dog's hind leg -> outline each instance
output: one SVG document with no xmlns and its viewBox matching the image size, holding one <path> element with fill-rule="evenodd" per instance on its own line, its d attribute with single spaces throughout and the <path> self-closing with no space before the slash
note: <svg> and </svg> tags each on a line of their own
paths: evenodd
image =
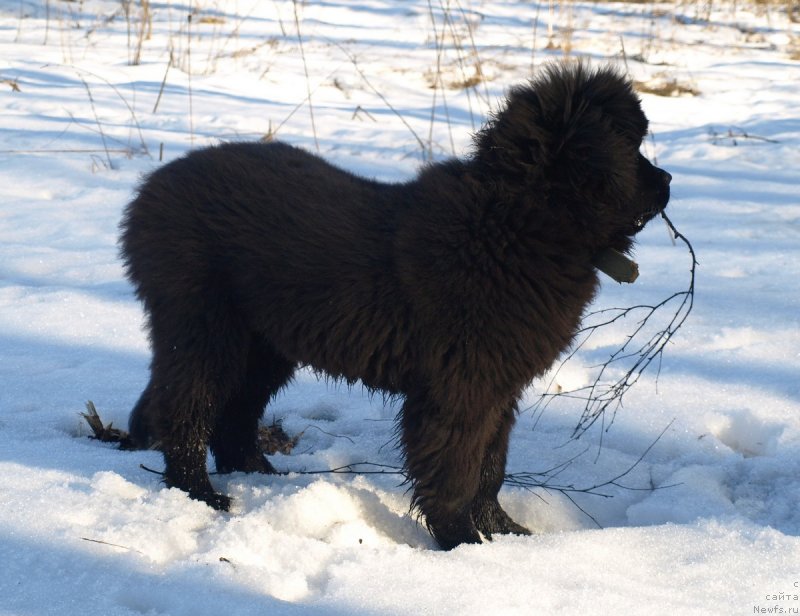
<svg viewBox="0 0 800 616">
<path fill-rule="evenodd" d="M 503 510 L 498 501 L 497 496 L 504 480 L 506 461 L 510 431 L 515 421 L 516 405 L 512 405 L 504 410 L 501 421 L 494 438 L 489 445 L 483 458 L 480 481 L 478 492 L 472 504 L 472 518 L 477 528 L 486 538 L 491 540 L 493 534 L 511 534 L 530 535 L 530 531 L 517 523 Z"/>
<path fill-rule="evenodd" d="M 158 446 L 154 441 L 152 422 L 155 418 L 151 403 L 152 391 L 152 379 L 147 385 L 136 404 L 132 410 L 129 419 L 129 434 L 131 447 L 135 449 L 146 449 Z"/>
<path fill-rule="evenodd" d="M 227 473 L 236 471 L 274 473 L 275 469 L 260 451 L 258 440 L 258 423 L 267 403 L 291 378 L 295 368 L 295 364 L 279 354 L 266 342 L 254 335 L 250 342 L 244 379 L 217 415 L 216 424 L 210 442 L 211 450 L 214 456 L 218 473 Z"/>
<path fill-rule="evenodd" d="M 238 390 L 245 375 L 250 334 L 237 316 L 232 314 L 221 298 L 212 293 L 205 296 L 205 300 L 194 298 L 160 303 L 157 310 L 151 311 L 150 320 L 153 355 L 149 393 L 149 420 L 166 464 L 164 476 L 166 485 L 187 491 L 191 497 L 205 502 L 216 509 L 228 510 L 230 498 L 214 491 L 206 469 L 206 452 L 219 413 Z"/>
</svg>

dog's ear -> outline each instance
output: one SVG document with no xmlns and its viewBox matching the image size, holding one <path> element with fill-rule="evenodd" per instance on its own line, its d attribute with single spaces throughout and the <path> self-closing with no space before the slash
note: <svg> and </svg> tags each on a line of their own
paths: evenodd
<svg viewBox="0 0 800 616">
<path fill-rule="evenodd" d="M 541 118 L 551 129 L 548 176 L 557 183 L 564 183 L 585 194 L 588 189 L 596 193 L 598 199 L 603 199 L 603 193 L 618 194 L 633 184 L 631 180 L 635 175 L 638 149 L 647 131 L 647 120 L 629 79 L 611 67 L 592 70 L 583 62 L 569 65 L 550 65 L 533 85 L 541 105 Z"/>
<path fill-rule="evenodd" d="M 476 157 L 496 176 L 512 182 L 535 182 L 539 180 L 548 164 L 552 145 L 552 128 L 544 117 L 542 106 L 537 93 L 531 82 L 511 88 L 502 108 L 493 114 L 485 126 L 475 135 Z"/>
<path fill-rule="evenodd" d="M 647 130 L 647 121 L 629 80 L 613 68 L 607 67 L 593 70 L 582 62 L 572 63 L 556 63 L 546 66 L 531 82 L 511 88 L 504 106 L 476 136 L 477 157 L 491 169 L 511 181 L 580 184 L 611 174 L 628 172 L 625 167 L 636 160 L 628 154 L 636 151 Z"/>
<path fill-rule="evenodd" d="M 648 124 L 630 79 L 617 69 L 609 65 L 593 69 L 583 61 L 569 64 L 552 64 L 545 67 L 540 76 L 532 85 L 540 97 L 546 118 L 558 125 L 560 116 L 565 127 L 584 121 L 590 124 L 589 128 L 597 128 L 595 117 L 602 117 L 613 126 L 614 131 L 638 144 L 647 133 Z M 583 114 L 591 114 L 584 119 Z"/>
</svg>

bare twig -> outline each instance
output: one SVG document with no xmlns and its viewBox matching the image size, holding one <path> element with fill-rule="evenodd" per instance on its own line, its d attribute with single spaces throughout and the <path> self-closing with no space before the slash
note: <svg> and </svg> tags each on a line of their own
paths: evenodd
<svg viewBox="0 0 800 616">
<path fill-rule="evenodd" d="M 749 140 L 775 144 L 780 142 L 776 140 L 768 138 L 750 134 L 743 129 L 733 127 L 722 133 L 720 133 L 713 129 L 710 132 L 710 136 L 709 138 L 712 144 L 717 145 L 724 141 L 728 141 L 734 146 L 738 145 L 740 140 Z"/>
<path fill-rule="evenodd" d="M 191 53 L 191 39 L 192 11 L 187 16 L 187 49 L 186 53 L 187 57 L 187 80 L 188 90 L 190 138 L 190 142 L 193 146 L 195 137 L 194 133 L 193 114 L 193 101 L 192 78 Z M 194 9 L 190 6 L 192 10 Z"/>
<path fill-rule="evenodd" d="M 136 152 L 134 149 L 119 139 L 103 134 L 102 128 L 97 126 L 93 126 L 82 121 L 75 117 L 71 111 L 67 111 L 67 114 L 75 125 L 99 135 L 109 142 L 113 142 L 125 147 L 121 148 L 112 148 L 108 146 L 108 143 L 104 143 L 102 149 L 94 148 L 75 148 L 71 149 L 72 152 L 82 151 L 88 153 L 104 154 L 113 153 L 123 153 L 130 159 Z M 41 149 L 37 152 L 54 152 L 57 150 L 47 149 Z M 60 151 L 70 151 L 69 148 L 64 148 Z"/>
<path fill-rule="evenodd" d="M 12 91 L 17 92 L 21 92 L 17 80 L 7 79 L 0 79 L 0 83 L 2 84 L 6 84 L 10 87 Z"/>
<path fill-rule="evenodd" d="M 378 475 L 399 475 L 407 478 L 406 471 L 401 467 L 364 461 L 345 465 L 331 469 L 292 471 L 283 471 L 278 474 L 285 475 L 295 474 L 304 475 L 327 474 Z M 376 470 L 361 470 L 361 466 L 370 469 Z"/>
<path fill-rule="evenodd" d="M 316 149 L 319 153 L 320 150 L 316 128 L 310 80 L 307 63 L 304 51 L 303 39 L 301 33 L 299 16 L 298 13 L 297 0 L 293 0 L 294 18 L 299 46 L 306 81 L 307 93 L 307 98 L 314 141 Z"/>
<path fill-rule="evenodd" d="M 112 543 L 104 541 L 85 537 L 81 537 L 81 541 L 82 540 L 89 542 L 108 546 L 123 549 L 129 551 L 135 552 L 139 554 L 143 554 L 143 552 L 130 547 Z"/>
<path fill-rule="evenodd" d="M 651 491 L 674 487 L 679 484 L 672 484 L 656 487 L 652 485 L 645 487 L 636 487 L 625 485 L 620 482 L 635 470 L 672 425 L 674 420 L 669 423 L 639 457 L 635 462 L 622 472 L 608 480 L 586 487 L 578 487 L 574 483 L 558 484 L 553 481 L 556 477 L 569 467 L 577 458 L 584 454 L 586 450 L 550 470 L 539 473 L 524 472 L 507 474 L 505 478 L 505 484 L 510 486 L 519 487 L 529 490 L 540 489 L 546 491 L 560 492 L 575 506 L 599 527 L 601 527 L 597 520 L 580 506 L 573 498 L 573 494 L 582 494 L 606 498 L 613 498 L 613 494 L 608 493 L 605 489 L 613 487 L 630 491 Z"/>
<path fill-rule="evenodd" d="M 235 570 L 237 567 L 229 558 L 222 556 L 220 557 L 219 558 L 219 562 L 223 562 L 228 564 Z"/>
<path fill-rule="evenodd" d="M 585 449 L 580 453 L 550 470 L 538 473 L 532 472 L 526 472 L 506 474 L 505 483 L 510 486 L 526 488 L 538 488 L 566 493 L 580 493 L 612 499 L 613 495 L 602 490 L 612 487 L 633 491 L 650 491 L 674 486 L 673 484 L 656 488 L 652 486 L 642 487 L 636 487 L 625 485 L 619 482 L 635 470 L 673 424 L 674 420 L 667 425 L 637 459 L 634 463 L 622 472 L 608 480 L 586 487 L 577 487 L 574 483 L 560 484 L 554 483 L 554 479 L 569 467 L 574 461 L 585 453 L 589 448 Z"/>
<path fill-rule="evenodd" d="M 165 476 L 164 472 L 159 471 L 152 469 L 148 467 L 143 464 L 140 464 L 139 467 L 147 472 L 163 477 Z"/>
<path fill-rule="evenodd" d="M 339 48 L 351 61 L 355 69 L 359 74 L 364 82 L 374 94 L 378 96 L 391 112 L 395 114 L 411 133 L 418 143 L 421 149 L 423 160 L 426 160 L 426 155 L 427 149 L 425 143 L 411 126 L 405 118 L 388 100 L 381 92 L 374 87 L 358 64 L 356 57 L 337 41 L 330 40 L 330 42 Z"/>
<path fill-rule="evenodd" d="M 441 89 L 442 105 L 445 112 L 446 122 L 448 127 L 451 145 L 451 151 L 455 156 L 455 146 L 452 131 L 452 125 L 449 114 L 449 108 L 447 103 L 446 90 L 442 77 L 442 58 L 444 51 L 444 43 L 449 17 L 449 6 L 445 7 L 440 1 L 440 6 L 443 12 L 443 18 L 444 22 L 441 31 L 441 40 L 438 32 L 434 9 L 431 0 L 428 0 L 428 5 L 433 31 L 436 50 L 436 71 L 433 83 L 433 100 L 431 106 L 431 116 L 429 128 L 427 156 L 429 160 L 433 158 L 432 148 L 433 144 L 433 132 L 435 121 L 437 96 L 439 89 Z"/>
<path fill-rule="evenodd" d="M 106 137 L 104 132 L 96 110 L 92 94 L 88 84 L 82 77 L 79 77 L 86 90 L 90 104 L 101 138 L 109 169 L 114 169 L 106 141 Z"/>
<path fill-rule="evenodd" d="M 268 142 L 274 140 L 281 129 L 294 115 L 296 112 L 304 106 L 306 102 L 310 100 L 310 96 L 314 94 L 320 86 L 317 86 L 303 100 L 297 103 L 289 113 L 276 127 L 272 128 L 271 119 L 267 134 L 261 139 Z M 339 70 L 340 66 L 338 66 L 329 73 L 323 81 L 325 81 L 333 75 Z"/>
<path fill-rule="evenodd" d="M 345 435 L 332 433 L 322 429 L 318 426 L 310 424 L 295 438 L 298 438 L 304 434 L 306 430 L 310 429 L 314 429 L 326 435 L 334 438 L 345 439 L 351 443 L 355 444 L 355 441 L 351 438 Z"/>
<path fill-rule="evenodd" d="M 169 57 L 165 71 L 154 106 L 152 112 L 154 114 L 156 113 L 161 100 L 168 76 L 169 70 L 173 64 L 174 60 L 174 51 L 170 45 L 170 50 Z"/>
<path fill-rule="evenodd" d="M 96 439 L 103 442 L 119 443 L 121 449 L 130 449 L 131 445 L 129 436 L 127 432 L 114 428 L 112 423 L 104 425 L 92 401 L 88 401 L 86 404 L 87 413 L 80 413 L 92 430 L 93 434 L 92 438 Z"/>
<path fill-rule="evenodd" d="M 111 88 L 115 95 L 119 98 L 129 111 L 131 119 L 137 130 L 140 141 L 140 152 L 150 157 L 150 153 L 145 142 L 142 129 L 135 112 L 133 108 L 116 86 L 101 76 L 91 71 L 77 67 L 58 64 L 45 66 L 57 66 L 63 68 L 68 68 L 75 71 L 78 77 L 84 85 L 91 98 L 91 94 L 87 83 L 83 77 L 84 74 L 103 82 L 107 86 Z M 115 151 L 105 147 L 103 151 L 111 152 Z M 95 112 L 95 119 L 97 122 L 97 116 Z M 92 103 L 92 108 L 94 112 L 94 106 Z M 128 152 L 133 151 L 131 147 Z"/>
<path fill-rule="evenodd" d="M 583 412 L 572 436 L 578 438 L 601 418 L 605 429 L 613 423 L 614 415 L 606 427 L 605 420 L 606 411 L 611 409 L 613 414 L 621 405 L 624 396 L 655 360 L 658 374 L 664 349 L 685 321 L 693 307 L 696 268 L 698 264 L 694 250 L 686 237 L 677 230 L 662 211 L 662 216 L 675 238 L 685 243 L 691 256 L 690 279 L 688 289 L 675 293 L 653 305 L 642 304 L 624 308 L 610 308 L 588 314 L 586 318 L 601 317 L 600 321 L 584 327 L 577 334 L 582 337 L 552 376 L 546 391 L 529 409 L 540 415 L 555 397 L 562 397 L 584 401 Z M 621 347 L 609 356 L 608 360 L 599 366 L 599 370 L 593 381 L 587 386 L 571 390 L 548 393 L 564 365 L 572 359 L 598 330 L 635 314 L 644 314 Z M 665 327 L 648 337 L 647 328 L 656 313 L 666 306 L 678 304 Z M 628 366 L 621 376 L 609 384 L 606 379 L 610 370 L 620 364 Z M 644 336 L 645 340 L 635 349 L 635 344 Z"/>
<path fill-rule="evenodd" d="M 482 62 L 477 45 L 475 40 L 473 28 L 468 19 L 467 12 L 463 7 L 460 0 L 455 0 L 457 5 L 465 22 L 472 52 L 475 57 L 475 70 L 476 72 L 475 79 L 483 85 L 483 103 L 488 106 L 490 103 L 490 98 L 488 86 L 485 77 L 482 66 Z M 476 96 L 480 97 L 476 81 L 474 88 Z M 538 12 L 538 3 L 537 10 Z"/>
</svg>

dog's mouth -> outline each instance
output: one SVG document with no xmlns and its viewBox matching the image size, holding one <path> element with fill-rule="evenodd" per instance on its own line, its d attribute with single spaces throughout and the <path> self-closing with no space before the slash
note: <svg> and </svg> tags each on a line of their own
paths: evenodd
<svg viewBox="0 0 800 616">
<path fill-rule="evenodd" d="M 607 246 L 621 252 L 626 253 L 631 249 L 635 236 L 644 229 L 650 221 L 662 212 L 666 207 L 666 203 L 662 206 L 652 207 L 639 213 L 625 226 L 614 235 Z"/>
<path fill-rule="evenodd" d="M 640 232 L 654 217 L 662 212 L 666 207 L 666 202 L 664 206 L 651 208 L 641 213 L 634 219 L 633 226 L 633 234 Z"/>
<path fill-rule="evenodd" d="M 649 170 L 646 181 L 641 183 L 649 189 L 640 191 L 637 200 L 641 204 L 649 204 L 648 208 L 638 213 L 633 219 L 629 235 L 633 236 L 642 230 L 647 224 L 652 219 L 666 208 L 670 198 L 670 185 L 672 177 L 667 171 L 648 165 Z"/>
</svg>

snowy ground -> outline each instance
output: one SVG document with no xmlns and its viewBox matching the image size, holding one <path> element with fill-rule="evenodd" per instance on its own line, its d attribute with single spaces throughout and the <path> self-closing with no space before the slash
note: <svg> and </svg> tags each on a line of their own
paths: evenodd
<svg viewBox="0 0 800 616">
<path fill-rule="evenodd" d="M 0 614 L 557 614 L 719 614 L 800 613 L 800 327 L 800 98 L 799 27 L 776 8 L 697 5 L 583 4 L 555 9 L 515 0 L 453 1 L 447 15 L 423 0 L 297 3 L 245 0 L 150 3 L 152 33 L 138 52 L 142 5 L 105 0 L 37 2 L 0 0 L 0 594 Z M 117 222 L 141 174 L 197 145 L 272 135 L 315 150 L 348 169 L 387 180 L 407 179 L 422 161 L 465 151 L 473 130 L 508 86 L 525 78 L 533 66 L 568 53 L 621 63 L 623 44 L 630 75 L 649 85 L 672 82 L 696 94 L 673 97 L 642 94 L 654 135 L 647 152 L 674 175 L 670 217 L 694 244 L 699 261 L 695 310 L 663 356 L 660 377 L 652 371 L 630 392 L 612 427 L 569 441 L 581 407 L 560 399 L 540 415 L 523 412 L 514 434 L 509 472 L 545 471 L 576 457 L 556 479 L 559 484 L 592 487 L 629 469 L 667 426 L 665 434 L 621 483 L 600 490 L 614 498 L 587 495 L 505 488 L 500 498 L 514 517 L 538 533 L 442 552 L 408 513 L 408 498 L 396 475 L 215 476 L 216 486 L 237 498 L 234 512 L 222 515 L 162 485 L 139 464 L 161 468 L 158 453 L 122 451 L 90 439 L 79 413 L 91 398 L 106 420 L 121 428 L 146 381 L 149 355 L 141 314 L 117 258 Z M 293 454 L 272 459 L 280 470 L 321 470 L 361 461 L 397 465 L 391 422 L 397 408 L 303 373 L 264 417 L 301 436 Z M 654 303 L 687 286 L 689 258 L 656 221 L 639 237 L 640 280 L 628 287 L 606 282 L 597 307 Z M 631 328 L 630 321 L 603 330 L 558 376 L 561 387 L 581 387 Z M 534 383 L 528 402 L 534 402 L 545 383 Z"/>
</svg>

